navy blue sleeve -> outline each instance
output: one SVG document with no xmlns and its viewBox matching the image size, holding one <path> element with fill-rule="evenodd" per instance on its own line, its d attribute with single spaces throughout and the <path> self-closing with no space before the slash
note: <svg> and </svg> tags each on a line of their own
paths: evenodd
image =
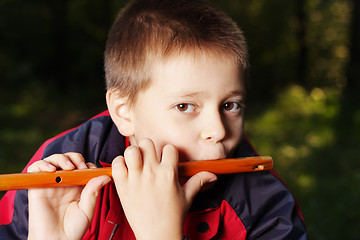
<svg viewBox="0 0 360 240">
<path fill-rule="evenodd" d="M 2 199 L 2 203 L 9 198 L 11 194 L 15 194 L 14 203 L 15 208 L 11 208 L 1 209 L 1 214 L 12 214 L 11 222 L 7 224 L 5 223 L 1 223 L 0 228 L 0 240 L 11 239 L 27 239 L 28 231 L 28 205 L 27 190 L 19 190 L 15 192 L 7 192 Z M 1 205 L 2 207 L 5 205 Z"/>
<path fill-rule="evenodd" d="M 242 185 L 243 190 L 239 192 L 239 188 L 237 188 L 239 193 L 238 196 L 242 195 L 247 196 L 247 200 L 248 204 L 244 204 L 242 209 L 239 209 L 240 214 L 239 214 L 247 230 L 247 239 L 267 240 L 271 239 L 275 240 L 286 239 L 298 240 L 307 239 L 306 229 L 298 210 L 295 199 L 285 185 L 271 171 L 248 174 L 244 174 L 241 178 Z"/>
</svg>

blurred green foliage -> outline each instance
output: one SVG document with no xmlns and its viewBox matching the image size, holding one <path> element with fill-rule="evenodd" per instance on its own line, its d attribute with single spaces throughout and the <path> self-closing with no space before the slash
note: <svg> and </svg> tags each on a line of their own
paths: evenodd
<svg viewBox="0 0 360 240">
<path fill-rule="evenodd" d="M 298 200 L 306 221 L 310 239 L 357 239 L 360 225 L 359 188 L 360 182 L 359 139 L 360 134 L 359 81 L 360 77 L 359 44 L 354 40 L 355 30 L 360 28 L 355 19 L 360 13 L 358 0 L 298 0 L 294 1 L 278 0 L 267 1 L 263 0 L 211 0 L 229 14 L 244 31 L 247 38 L 250 52 L 251 80 L 248 96 L 245 131 L 247 135 L 260 154 L 273 156 L 276 170 L 286 182 Z M 0 0 L 0 173 L 20 172 L 36 150 L 45 140 L 66 129 L 76 126 L 93 115 L 105 109 L 104 92 L 103 53 L 107 32 L 118 11 L 128 1 L 102 0 L 68 0 L 56 1 L 34 0 L 24 2 L 19 0 Z"/>
<path fill-rule="evenodd" d="M 353 111 L 350 116 L 343 116 L 342 96 L 340 90 L 314 88 L 309 91 L 297 85 L 292 85 L 287 88 L 284 93 L 278 96 L 272 105 L 263 111 L 249 110 L 246 127 L 246 133 L 260 155 L 271 155 L 274 159 L 274 167 L 295 195 L 301 208 L 307 224 L 309 235 L 312 239 L 357 239 L 360 220 L 360 209 L 359 205 L 360 197 L 360 159 L 359 155 L 360 129 L 360 109 L 356 106 L 351 106 L 348 111 Z"/>
</svg>

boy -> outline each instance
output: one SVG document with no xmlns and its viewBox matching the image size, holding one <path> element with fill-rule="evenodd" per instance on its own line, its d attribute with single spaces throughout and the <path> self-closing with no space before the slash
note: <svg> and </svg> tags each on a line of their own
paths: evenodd
<svg viewBox="0 0 360 240">
<path fill-rule="evenodd" d="M 180 239 L 286 239 L 307 239 L 302 219 L 297 212 L 294 199 L 284 185 L 270 172 L 262 172 L 217 176 L 208 172 L 199 173 L 189 179 L 177 179 L 177 161 L 215 159 L 256 155 L 249 145 L 243 138 L 245 87 L 245 73 L 247 69 L 247 54 L 245 40 L 240 30 L 223 12 L 202 1 L 137 0 L 132 2 L 119 14 L 110 31 L 105 53 L 105 70 L 108 90 L 106 96 L 108 111 L 97 116 L 77 128 L 64 133 L 46 142 L 38 151 L 30 162 L 27 171 L 32 172 L 108 166 L 112 165 L 114 182 L 109 184 L 109 177 L 103 176 L 93 179 L 84 187 L 76 187 L 49 189 L 34 189 L 27 191 L 8 192 L 1 203 L 2 210 L 6 204 L 16 206 L 1 217 L 0 238 L 22 238 L 39 239 L 53 237 L 75 239 Z M 27 211 L 29 211 L 29 227 L 27 220 Z"/>
</svg>

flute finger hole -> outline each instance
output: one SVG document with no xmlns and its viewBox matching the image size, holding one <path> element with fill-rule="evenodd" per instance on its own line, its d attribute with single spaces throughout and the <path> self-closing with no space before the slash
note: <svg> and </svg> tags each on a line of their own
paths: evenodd
<svg viewBox="0 0 360 240">
<path fill-rule="evenodd" d="M 57 176 L 55 180 L 57 182 L 55 183 L 60 183 L 62 180 L 63 179 L 59 176 Z"/>
<path fill-rule="evenodd" d="M 259 170 L 258 171 L 264 170 L 264 165 L 257 165 L 253 167 L 253 170 L 255 171 Z"/>
</svg>

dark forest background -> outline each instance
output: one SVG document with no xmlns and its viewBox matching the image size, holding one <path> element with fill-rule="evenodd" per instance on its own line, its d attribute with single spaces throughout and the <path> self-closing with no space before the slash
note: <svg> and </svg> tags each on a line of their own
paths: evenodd
<svg viewBox="0 0 360 240">
<path fill-rule="evenodd" d="M 245 32 L 249 45 L 251 68 L 251 81 L 246 113 L 246 134 L 260 154 L 273 156 L 275 168 L 295 195 L 301 207 L 307 226 L 310 239 L 358 239 L 360 226 L 360 82 L 360 0 L 354 0 L 240 0 L 212 0 L 233 18 Z M 104 93 L 103 53 L 107 32 L 116 14 L 126 1 L 104 0 L 63 0 L 59 1 L 31 0 L 27 1 L 13 0 L 0 0 L 0 173 L 19 172 L 44 140 L 66 129 L 74 127 L 105 108 Z"/>
</svg>

